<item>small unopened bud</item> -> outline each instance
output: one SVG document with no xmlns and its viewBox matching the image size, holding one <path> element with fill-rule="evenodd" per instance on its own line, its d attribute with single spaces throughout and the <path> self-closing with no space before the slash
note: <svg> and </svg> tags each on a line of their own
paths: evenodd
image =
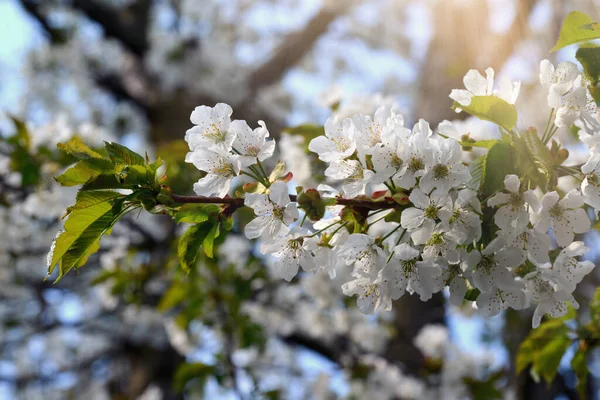
<svg viewBox="0 0 600 400">
<path fill-rule="evenodd" d="M 372 194 L 372 198 L 375 199 L 379 199 L 386 196 L 388 193 L 388 191 L 386 190 L 380 190 L 382 191 L 377 191 Z"/>
<path fill-rule="evenodd" d="M 257 182 L 250 182 L 243 185 L 243 191 L 246 193 L 253 193 L 257 190 L 259 183 Z"/>
<path fill-rule="evenodd" d="M 558 152 L 556 156 L 557 162 L 558 165 L 562 164 L 569 156 L 569 153 L 567 149 L 563 148 L 561 148 Z"/>
<path fill-rule="evenodd" d="M 279 178 L 279 180 L 283 181 L 287 183 L 288 182 L 293 178 L 293 174 L 292 172 L 288 172 L 288 173 Z"/>
<path fill-rule="evenodd" d="M 409 197 L 406 193 L 402 192 L 397 192 L 399 193 L 395 193 L 392 197 L 396 203 L 400 204 L 401 205 L 406 205 L 410 203 L 409 198 Z"/>
</svg>

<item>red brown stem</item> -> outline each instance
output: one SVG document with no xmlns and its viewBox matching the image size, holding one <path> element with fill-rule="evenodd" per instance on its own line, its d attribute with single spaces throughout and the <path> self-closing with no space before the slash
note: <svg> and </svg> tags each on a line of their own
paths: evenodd
<svg viewBox="0 0 600 400">
<path fill-rule="evenodd" d="M 223 204 L 232 206 L 236 208 L 244 206 L 244 199 L 240 198 L 232 198 L 228 197 L 222 198 L 216 197 L 194 196 L 185 196 L 173 194 L 171 197 L 175 202 L 180 203 L 213 204 Z M 384 209 L 391 209 L 397 206 L 398 204 L 392 200 L 382 200 L 378 201 L 362 198 L 353 198 L 351 199 L 336 197 L 336 204 L 354 207 L 365 208 L 373 210 Z M 297 195 L 290 195 L 290 199 L 293 203 L 297 201 Z"/>
</svg>

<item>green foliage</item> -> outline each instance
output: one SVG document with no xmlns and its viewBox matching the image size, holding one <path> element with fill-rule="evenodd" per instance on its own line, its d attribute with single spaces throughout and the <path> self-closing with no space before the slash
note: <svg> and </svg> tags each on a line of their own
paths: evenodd
<svg viewBox="0 0 600 400">
<path fill-rule="evenodd" d="M 587 353 L 584 348 L 579 347 L 572 359 L 570 364 L 577 378 L 576 389 L 581 399 L 585 399 L 587 390 L 587 381 L 589 373 L 589 369 L 587 363 Z"/>
<path fill-rule="evenodd" d="M 468 377 L 464 378 L 463 381 L 468 388 L 471 394 L 473 400 L 488 400 L 501 399 L 504 397 L 502 392 L 499 388 L 500 386 L 500 382 L 504 376 L 505 373 L 502 369 L 490 375 L 486 380 L 478 380 Z"/>
<path fill-rule="evenodd" d="M 105 142 L 105 148 L 111 161 L 116 165 L 122 164 L 123 165 L 132 165 L 145 166 L 146 162 L 144 158 L 140 155 L 123 146 L 116 143 L 110 142 Z"/>
<path fill-rule="evenodd" d="M 187 363 L 179 366 L 175 373 L 174 380 L 174 386 L 176 390 L 180 392 L 183 391 L 187 384 L 193 380 L 202 388 L 208 377 L 215 374 L 215 368 L 216 367 L 201 363 L 195 363 L 187 364 Z"/>
<path fill-rule="evenodd" d="M 583 67 L 585 74 L 592 84 L 592 85 L 596 85 L 600 80 L 600 47 L 580 47 L 576 53 L 576 57 Z"/>
<path fill-rule="evenodd" d="M 521 344 L 518 351 L 516 361 L 517 372 L 519 373 L 530 365 L 535 376 L 540 376 L 549 384 L 551 384 L 558 371 L 559 364 L 566 352 L 573 342 L 573 330 L 564 322 L 574 319 L 576 315 L 574 308 L 569 308 L 568 313 L 564 317 L 549 320 L 542 324 L 537 328 L 531 331 L 529 335 Z"/>
<path fill-rule="evenodd" d="M 98 250 L 101 237 L 109 231 L 117 220 L 129 209 L 123 209 L 123 203 L 119 200 L 126 197 L 116 192 L 110 191 L 86 191 L 78 193 L 76 203 L 67 210 L 68 218 L 64 226 L 65 230 L 59 233 L 55 239 L 48 255 L 48 275 L 52 274 L 57 264 L 59 265 L 59 274 L 56 281 L 60 280 L 66 273 L 85 264 L 89 256 Z"/>
<path fill-rule="evenodd" d="M 194 265 L 201 246 L 208 235 L 212 228 L 212 224 L 208 223 L 200 223 L 192 226 L 186 230 L 179 240 L 177 253 L 183 269 L 187 274 L 191 271 Z"/>
<path fill-rule="evenodd" d="M 62 174 L 54 179 L 63 186 L 72 186 L 81 185 L 102 174 L 110 172 L 114 169 L 114 165 L 109 160 L 94 158 L 90 158 L 78 162 L 73 166 L 68 169 Z"/>
<path fill-rule="evenodd" d="M 59 274 L 56 280 L 60 280 L 66 273 L 85 264 L 90 255 L 98 250 L 102 236 L 109 233 L 116 222 L 130 211 L 142 207 L 152 212 L 158 203 L 156 199 L 161 190 L 157 173 L 162 162 L 158 160 L 152 163 L 123 146 L 112 143 L 105 143 L 105 155 L 90 148 L 77 138 L 73 138 L 69 142 L 57 145 L 59 148 L 76 159 L 77 163 L 55 179 L 63 186 L 82 185 L 76 199 L 76 203 L 67 209 L 68 218 L 65 222 L 64 231 L 59 233 L 55 239 L 48 257 L 48 275 L 52 274 L 57 265 L 59 265 Z M 132 189 L 131 193 L 123 194 L 110 189 Z"/>
<path fill-rule="evenodd" d="M 293 135 L 297 135 L 302 136 L 305 140 L 306 150 L 308 150 L 308 145 L 311 140 L 317 137 L 325 134 L 324 126 L 320 125 L 310 124 L 302 124 L 297 126 L 284 129 L 284 132 Z"/>
<path fill-rule="evenodd" d="M 546 145 L 542 142 L 537 133 L 534 129 L 528 129 L 520 135 L 512 135 L 513 144 L 516 154 L 516 164 L 519 172 L 519 176 L 525 178 L 530 182 L 532 187 L 538 186 L 545 190 L 550 190 L 556 186 L 558 178 L 555 169 L 555 161 Z"/>
<path fill-rule="evenodd" d="M 86 145 L 78 138 L 74 137 L 66 143 L 60 143 L 56 146 L 66 153 L 74 157 L 78 160 L 93 159 L 106 159 L 106 157 L 95 151 L 90 148 Z"/>
<path fill-rule="evenodd" d="M 485 161 L 483 167 L 481 184 L 479 191 L 484 199 L 496 192 L 504 190 L 504 180 L 506 175 L 516 173 L 514 155 L 514 151 L 511 145 L 503 141 L 497 141 L 489 150 L 485 157 Z"/>
<path fill-rule="evenodd" d="M 518 117 L 515 106 L 496 96 L 473 96 L 471 99 L 471 104 L 467 106 L 463 106 L 456 102 L 452 105 L 453 109 L 460 109 L 480 119 L 492 122 L 510 132 L 516 125 Z M 487 142 L 484 146 L 490 146 Z M 469 143 L 468 145 L 472 146 L 474 145 Z"/>
<path fill-rule="evenodd" d="M 600 38 L 600 24 L 596 23 L 586 14 L 580 11 L 573 11 L 566 16 L 560 31 L 559 37 L 555 45 L 551 50 L 553 52 L 570 45 Z"/>
<path fill-rule="evenodd" d="M 215 204 L 197 204 L 189 203 L 181 206 L 173 215 L 174 220 L 178 223 L 201 223 L 207 221 L 211 218 L 213 218 L 220 212 L 221 208 Z"/>
<path fill-rule="evenodd" d="M 163 295 L 157 307 L 158 311 L 164 312 L 169 310 L 176 306 L 186 299 L 188 292 L 187 287 L 181 284 L 176 280 Z"/>
</svg>

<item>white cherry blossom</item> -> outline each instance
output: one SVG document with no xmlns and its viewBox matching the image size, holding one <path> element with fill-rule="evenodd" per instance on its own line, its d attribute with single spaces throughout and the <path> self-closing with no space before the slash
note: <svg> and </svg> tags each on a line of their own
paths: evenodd
<svg viewBox="0 0 600 400">
<path fill-rule="evenodd" d="M 545 89 L 548 90 L 548 105 L 553 108 L 558 108 L 560 104 L 560 98 L 572 89 L 575 79 L 580 75 L 577 66 L 571 62 L 561 62 L 556 68 L 549 60 L 545 59 L 540 62 L 540 82 Z"/>
<path fill-rule="evenodd" d="M 419 186 L 424 192 L 431 192 L 435 187 L 441 193 L 448 193 L 450 189 L 464 184 L 470 180 L 469 168 L 461 163 L 461 146 L 455 139 L 440 139 L 432 141 L 433 161 L 432 165 L 420 179 Z"/>
<path fill-rule="evenodd" d="M 593 262 L 589 261 L 579 261 L 576 257 L 582 256 L 590 250 L 584 244 L 581 240 L 572 243 L 561 251 L 554 262 L 552 267 L 546 270 L 546 274 L 559 284 L 561 288 L 563 288 L 570 293 L 574 291 L 578 283 L 588 274 L 593 270 L 595 266 Z"/>
<path fill-rule="evenodd" d="M 284 237 L 278 238 L 271 242 L 266 242 L 261 245 L 261 252 L 264 254 L 270 254 L 276 258 L 273 268 L 276 276 L 290 282 L 297 274 L 300 267 L 305 271 L 314 271 L 317 267 L 317 262 L 313 252 L 317 247 L 315 238 L 311 238 L 305 237 L 311 234 L 308 230 L 301 228 L 295 228 L 292 232 Z"/>
<path fill-rule="evenodd" d="M 345 261 L 349 265 L 354 265 L 354 273 L 359 276 L 374 278 L 383 266 L 386 256 L 382 248 L 377 245 L 374 238 L 368 235 L 362 234 L 351 234 L 348 238 L 339 254 Z"/>
<path fill-rule="evenodd" d="M 530 221 L 528 206 L 535 212 L 539 211 L 539 200 L 532 190 L 521 192 L 519 178 L 515 175 L 506 175 L 504 182 L 505 188 L 508 193 L 498 193 L 493 196 L 487 201 L 487 205 L 491 207 L 496 207 L 502 205 L 496 212 L 494 216 L 494 221 L 500 229 L 509 230 L 517 234 L 521 233 L 526 227 Z"/>
<path fill-rule="evenodd" d="M 524 280 L 527 287 L 527 294 L 530 301 L 534 301 L 537 305 L 533 315 L 532 324 L 533 328 L 537 328 L 540 324 L 542 318 L 544 314 L 549 314 L 552 318 L 557 318 L 566 314 L 568 310 L 567 302 L 571 304 L 573 308 L 578 309 L 579 305 L 570 292 L 558 287 L 556 283 L 546 277 L 543 269 L 532 272 L 525 276 Z"/>
<path fill-rule="evenodd" d="M 366 168 L 357 160 L 343 160 L 332 162 L 326 170 L 325 175 L 334 179 L 345 180 L 342 189 L 345 196 L 351 198 L 365 193 L 367 184 L 372 183 L 377 183 L 374 172 Z"/>
<path fill-rule="evenodd" d="M 440 215 L 440 218 L 449 235 L 459 244 L 464 244 L 478 240 L 481 236 L 481 220 L 479 216 L 482 212 L 480 203 L 477 197 L 477 192 L 467 188 L 452 193 L 453 202 L 451 207 L 447 206 Z"/>
<path fill-rule="evenodd" d="M 411 293 L 417 293 L 422 301 L 426 301 L 430 299 L 434 293 L 439 291 L 444 287 L 440 283 L 441 268 L 430 260 L 422 261 L 418 261 L 420 254 L 418 250 L 405 243 L 394 247 L 394 258 L 399 261 L 396 263 L 388 263 L 385 268 L 381 271 L 381 280 L 385 282 L 390 288 L 390 292 L 392 299 L 399 299 L 407 290 Z"/>
<path fill-rule="evenodd" d="M 240 164 L 238 156 L 231 154 L 221 147 L 212 147 L 212 150 L 200 148 L 190 153 L 186 156 L 186 162 L 190 162 L 198 169 L 207 173 L 204 177 L 199 180 L 193 187 L 196 194 L 200 196 L 211 196 L 224 197 L 229 191 L 232 178 L 240 173 Z"/>
<path fill-rule="evenodd" d="M 239 153 L 241 166 L 244 168 L 256 163 L 258 160 L 262 162 L 273 155 L 275 148 L 275 140 L 267 141 L 269 133 L 263 120 L 258 122 L 260 126 L 256 129 L 252 130 L 245 121 L 235 120 L 230 124 L 230 129 L 235 135 L 235 140 L 233 143 L 232 148 Z"/>
<path fill-rule="evenodd" d="M 319 136 L 311 140 L 309 144 L 309 150 L 318 154 L 319 158 L 325 162 L 333 162 L 345 159 L 352 155 L 356 149 L 356 144 L 354 131 L 355 129 L 352 121 L 348 118 L 341 120 L 335 117 L 330 117 L 325 123 L 324 127 L 325 131 L 325 136 Z"/>
<path fill-rule="evenodd" d="M 273 239 L 277 236 L 286 234 L 289 230 L 288 226 L 298 219 L 299 215 L 296 204 L 290 202 L 287 185 L 281 181 L 277 181 L 270 186 L 270 191 L 269 195 L 252 193 L 246 195 L 244 204 L 254 210 L 256 217 L 245 226 L 245 234 L 247 238 L 252 239 L 260 237 L 268 241 Z"/>
<path fill-rule="evenodd" d="M 450 95 L 451 99 L 464 106 L 467 106 L 471 104 L 471 98 L 474 96 L 481 96 L 492 95 L 493 91 L 494 75 L 494 70 L 490 68 L 485 69 L 486 77 L 483 77 L 479 71 L 474 69 L 469 70 L 463 78 L 463 82 L 465 86 L 465 89 L 453 89 Z"/>
<path fill-rule="evenodd" d="M 481 253 L 480 259 L 475 263 L 471 273 L 471 281 L 475 287 L 486 293 L 490 293 L 494 292 L 496 288 L 506 289 L 511 290 L 514 284 L 514 279 L 510 269 L 515 268 L 522 264 L 526 260 L 522 250 L 512 247 L 502 247 L 498 249 L 500 242 L 491 242 Z M 475 251 L 470 253 L 471 257 L 475 258 L 477 253 Z"/>
<path fill-rule="evenodd" d="M 528 259 L 536 265 L 543 264 L 549 262 L 549 251 L 551 243 L 549 235 L 534 229 L 527 228 L 520 233 L 515 235 L 514 231 L 510 229 L 506 230 L 500 230 L 497 234 L 498 237 L 504 240 L 507 247 L 512 247 L 520 249 L 526 252 Z"/>
<path fill-rule="evenodd" d="M 574 236 L 576 234 L 584 233 L 590 230 L 590 221 L 585 211 L 582 207 L 584 203 L 581 194 L 578 190 L 574 189 L 565 195 L 564 199 L 560 199 L 558 193 L 554 191 L 546 193 L 541 200 L 541 208 L 540 212 L 533 215 L 532 218 L 536 230 L 545 233 L 551 228 L 554 236 L 556 237 L 559 246 L 563 247 L 568 245 L 573 242 Z"/>
<path fill-rule="evenodd" d="M 520 310 L 524 308 L 527 302 L 526 295 L 523 289 L 525 286 L 522 281 L 514 281 L 513 287 L 508 287 L 503 289 L 499 288 L 495 288 L 490 292 L 481 292 L 477 298 L 476 303 L 478 308 L 484 316 L 492 316 L 496 315 L 501 311 L 507 309 L 509 306 L 516 310 Z"/>
<path fill-rule="evenodd" d="M 230 130 L 231 116 L 233 112 L 232 108 L 228 105 L 223 103 L 217 103 L 215 107 L 201 106 L 195 108 L 191 115 L 190 120 L 195 126 L 191 128 L 186 132 L 185 139 L 188 144 L 191 151 L 199 149 L 205 149 L 217 145 L 221 146 L 227 150 L 229 150 L 235 139 L 235 133 Z"/>
<path fill-rule="evenodd" d="M 585 175 L 581 185 L 581 189 L 583 201 L 594 208 L 596 212 L 600 211 L 600 153 L 593 152 L 585 164 L 581 168 L 581 170 Z"/>
<path fill-rule="evenodd" d="M 351 296 L 358 295 L 357 300 L 357 304 L 360 311 L 366 314 L 371 314 L 380 309 L 388 311 L 392 309 L 392 304 L 391 299 L 380 282 L 373 282 L 368 278 L 363 278 L 359 277 L 342 285 L 342 291 L 347 296 Z"/>
<path fill-rule="evenodd" d="M 431 196 L 427 196 L 421 189 L 417 188 L 411 192 L 409 199 L 414 206 L 403 211 L 401 217 L 401 223 L 402 227 L 409 231 L 412 239 L 415 245 L 425 244 L 430 238 L 437 223 L 437 221 L 443 213 L 448 211 L 442 210 L 443 207 L 448 208 L 450 198 L 446 195 L 434 191 Z"/>
<path fill-rule="evenodd" d="M 428 168 L 432 166 L 434 157 L 431 140 L 432 132 L 427 122 L 421 119 L 413 128 L 413 133 L 408 139 L 405 145 L 403 168 L 399 172 L 393 179 L 395 185 L 401 188 L 409 189 L 415 186 L 417 178 L 421 177 L 425 173 Z"/>
</svg>

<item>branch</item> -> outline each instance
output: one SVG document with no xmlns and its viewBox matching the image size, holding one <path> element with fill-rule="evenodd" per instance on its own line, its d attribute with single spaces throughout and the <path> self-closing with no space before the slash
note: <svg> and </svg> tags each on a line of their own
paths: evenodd
<svg viewBox="0 0 600 400">
<path fill-rule="evenodd" d="M 252 94 L 262 88 L 280 80 L 283 75 L 293 66 L 297 64 L 309 51 L 320 36 L 326 32 L 330 24 L 337 16 L 342 7 L 324 7 L 317 15 L 312 18 L 302 30 L 289 34 L 275 51 L 271 59 L 266 62 L 259 67 L 250 75 L 248 85 Z"/>
<path fill-rule="evenodd" d="M 101 25 L 107 37 L 112 37 L 120 41 L 123 45 L 136 55 L 141 56 L 148 50 L 147 29 L 151 5 L 151 1 L 147 0 L 139 0 L 134 2 L 129 6 L 118 9 L 94 0 L 72 0 L 72 7 L 78 9 L 90 19 Z"/>
<path fill-rule="evenodd" d="M 67 39 L 65 33 L 61 30 L 53 27 L 47 19 L 42 9 L 42 5 L 39 1 L 29 0 L 19 0 L 24 10 L 30 14 L 42 27 L 44 32 L 51 42 L 56 43 L 63 43 Z"/>
<path fill-rule="evenodd" d="M 212 204 L 222 204 L 231 206 L 233 208 L 240 208 L 244 206 L 244 198 L 234 198 L 226 197 L 222 198 L 218 197 L 192 196 L 185 196 L 173 194 L 171 196 L 174 201 L 178 203 Z M 351 198 L 351 199 L 336 197 L 334 199 L 336 205 L 343 205 L 353 207 L 364 208 L 372 210 L 387 209 L 393 209 L 399 204 L 392 200 L 383 200 L 379 201 L 363 198 Z M 297 202 L 297 195 L 289 195 L 291 202 Z"/>
</svg>

